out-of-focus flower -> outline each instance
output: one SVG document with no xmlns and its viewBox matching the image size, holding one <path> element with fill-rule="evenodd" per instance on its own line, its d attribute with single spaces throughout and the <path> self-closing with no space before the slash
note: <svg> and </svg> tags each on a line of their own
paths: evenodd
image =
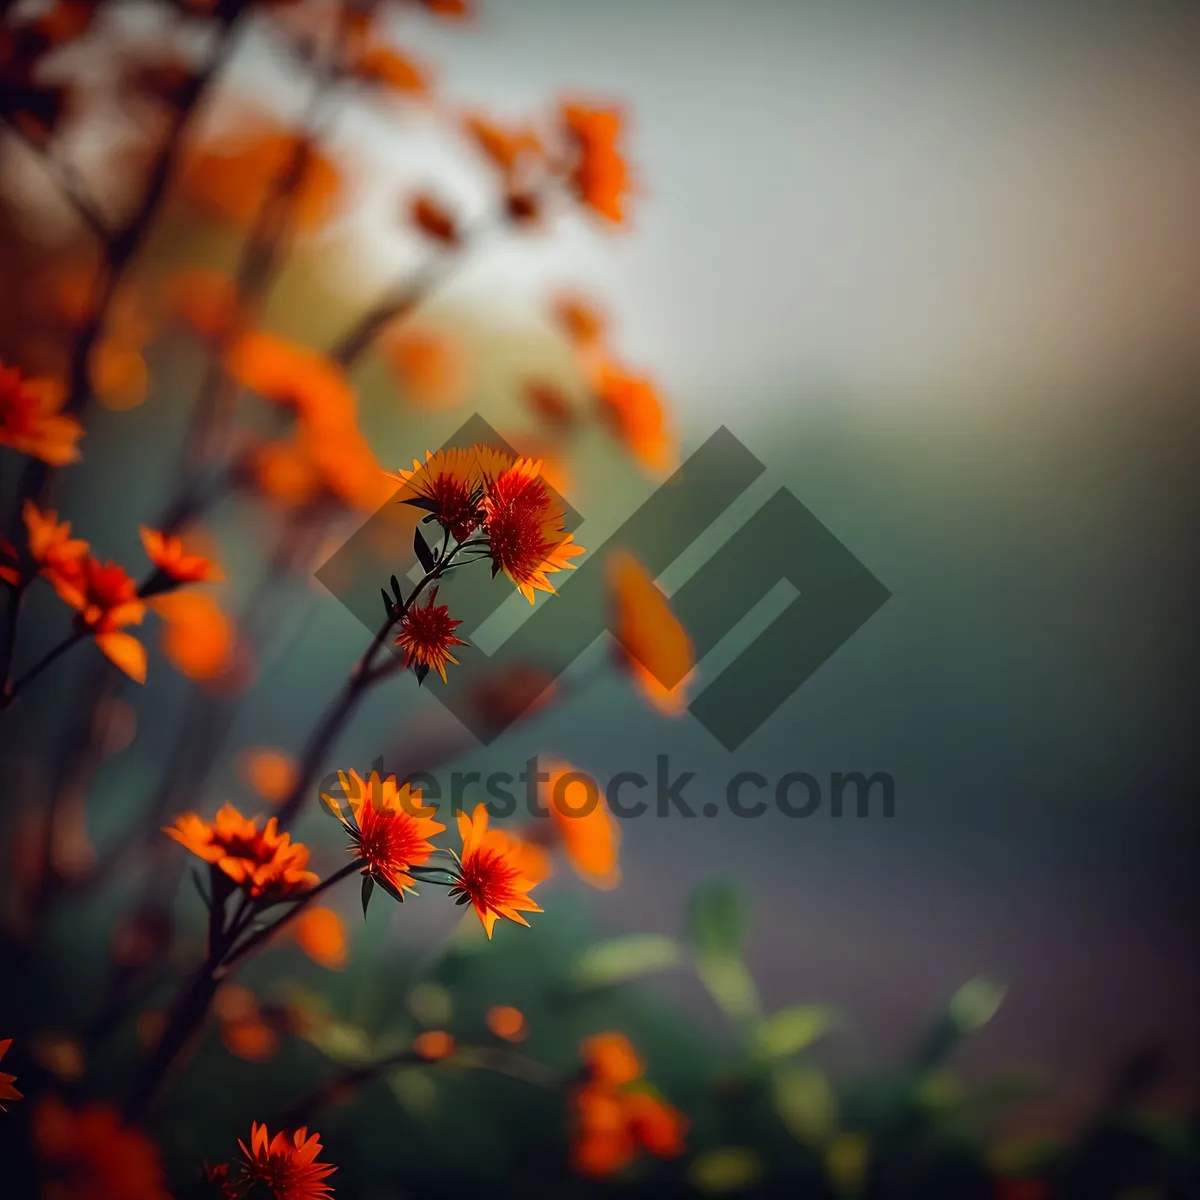
<svg viewBox="0 0 1200 1200">
<path fill-rule="evenodd" d="M 473 7 L 467 0 L 415 0 L 419 5 L 431 14 L 444 19 L 462 19 L 472 15 Z"/>
<path fill-rule="evenodd" d="M 573 1121 L 571 1160 L 574 1170 L 588 1177 L 606 1177 L 630 1164 L 640 1148 L 660 1158 L 676 1157 L 685 1151 L 684 1139 L 688 1125 L 687 1119 L 641 1079 L 643 1063 L 623 1033 L 613 1031 L 588 1038 L 580 1049 L 586 1080 L 571 1091 L 570 1104 Z"/>
<path fill-rule="evenodd" d="M 310 906 L 288 927 L 298 945 L 311 960 L 330 970 L 343 970 L 348 960 L 347 940 L 342 920 L 334 910 L 323 906 Z"/>
<path fill-rule="evenodd" d="M 607 559 L 606 566 L 615 631 L 623 651 L 621 661 L 630 671 L 646 699 L 669 717 L 681 715 L 687 704 L 687 679 L 694 667 L 694 652 L 691 639 L 672 611 L 668 601 L 646 569 L 635 557 L 625 551 L 616 551 Z"/>
<path fill-rule="evenodd" d="M 488 536 L 494 574 L 503 571 L 532 605 L 535 591 L 555 592 L 547 576 L 549 572 L 574 568 L 570 559 L 584 552 L 563 525 L 565 513 L 562 503 L 553 495 L 542 476 L 542 463 L 528 459 L 521 459 L 488 483 L 483 496 L 484 525 Z"/>
<path fill-rule="evenodd" d="M 487 1011 L 485 1018 L 488 1029 L 496 1037 L 512 1042 L 524 1040 L 528 1035 L 527 1023 L 524 1015 L 517 1007 L 506 1006 L 494 1006 Z"/>
<path fill-rule="evenodd" d="M 412 504 L 432 514 L 456 542 L 463 542 L 483 521 L 482 499 L 487 481 L 501 476 L 511 464 L 507 456 L 489 447 L 477 445 L 465 450 L 455 447 L 428 453 L 424 464 L 414 460 L 412 470 L 401 469 L 388 477 L 404 485 L 396 495 L 398 502 Z"/>
<path fill-rule="evenodd" d="M 445 1058 L 452 1054 L 455 1048 L 454 1038 L 447 1032 L 440 1030 L 427 1030 L 416 1037 L 413 1042 L 413 1051 L 420 1057 L 430 1061 L 437 1061 Z"/>
<path fill-rule="evenodd" d="M 39 459 L 53 466 L 61 466 L 81 458 L 77 444 L 84 431 L 82 426 L 75 418 L 60 413 L 66 398 L 64 388 L 57 381 L 46 378 L 25 378 L 17 368 L 6 366 L 0 361 L 0 444 Z"/>
<path fill-rule="evenodd" d="M 529 380 L 523 388 L 523 397 L 530 410 L 546 425 L 556 430 L 568 429 L 575 421 L 576 413 L 564 390 L 559 384 L 545 380 Z"/>
<path fill-rule="evenodd" d="M 123 411 L 137 407 L 146 400 L 149 388 L 148 368 L 140 346 L 114 337 L 105 337 L 96 343 L 88 357 L 89 378 L 93 392 L 105 407 L 115 411 Z"/>
<path fill-rule="evenodd" d="M 290 509 L 318 508 L 324 506 L 343 507 L 374 513 L 388 498 L 392 490 L 368 443 L 351 421 L 346 426 L 317 429 L 303 427 L 287 440 L 269 442 L 259 448 L 252 458 L 252 475 L 258 486 L 277 504 Z"/>
<path fill-rule="evenodd" d="M 463 843 L 456 885 L 449 894 L 461 904 L 471 902 L 490 940 L 497 919 L 503 917 L 523 925 L 529 925 L 522 913 L 543 911 L 528 895 L 536 883 L 522 872 L 521 863 L 523 843 L 500 830 L 489 830 L 487 807 L 480 803 L 469 818 L 465 813 L 458 813 L 458 824 Z"/>
<path fill-rule="evenodd" d="M 675 441 L 667 426 L 665 410 L 656 388 L 648 378 L 636 375 L 610 361 L 605 361 L 596 372 L 594 386 L 600 413 L 616 437 L 640 464 L 655 472 L 665 471 L 673 465 L 676 455 Z"/>
<path fill-rule="evenodd" d="M 175 583 L 192 583 L 217 581 L 225 578 L 224 573 L 218 565 L 202 555 L 185 553 L 183 539 L 176 535 L 170 535 L 139 525 L 139 533 L 147 556 L 158 571 Z"/>
<path fill-rule="evenodd" d="M 2 1072 L 0 1072 L 0 1111 L 5 1111 L 5 1107 L 3 1102 L 23 1099 L 23 1095 L 15 1086 L 16 1076 Z M 12 1044 L 12 1038 L 0 1041 L 0 1060 L 1 1062 Z"/>
<path fill-rule="evenodd" d="M 138 595 L 137 583 L 118 564 L 101 562 L 89 553 L 59 567 L 54 582 L 59 595 L 69 605 L 77 610 L 79 623 L 90 633 L 96 644 L 111 661 L 137 682 L 144 684 L 147 666 L 145 648 L 135 637 L 121 631 L 123 626 L 142 623 L 146 606 Z"/>
<path fill-rule="evenodd" d="M 459 340 L 448 332 L 430 327 L 410 327 L 406 325 L 384 335 L 381 341 L 381 350 L 403 392 L 404 399 L 418 408 L 433 410 L 453 407 L 463 400 L 468 382 L 468 373 L 465 353 Z"/>
<path fill-rule="evenodd" d="M 266 399 L 289 408 L 311 429 L 323 432 L 342 429 L 353 423 L 355 407 L 353 391 L 340 368 L 315 350 L 264 331 L 255 331 L 239 337 L 226 355 L 226 368 L 236 381 Z"/>
<path fill-rule="evenodd" d="M 198 682 L 216 681 L 227 675 L 236 658 L 237 638 L 233 623 L 215 599 L 206 593 L 190 591 L 163 594 L 153 597 L 148 603 L 163 621 L 159 645 L 171 665 L 183 675 Z"/>
<path fill-rule="evenodd" d="M 380 84 L 404 96 L 417 97 L 428 95 L 432 85 L 432 74 L 429 68 L 396 49 L 380 44 L 372 44 L 365 47 L 358 56 L 355 66 L 356 75 L 367 81 Z"/>
<path fill-rule="evenodd" d="M 309 1135 L 306 1128 L 300 1128 L 290 1135 L 281 1131 L 271 1138 L 265 1125 L 253 1122 L 250 1147 L 238 1140 L 243 1156 L 242 1170 L 245 1181 L 266 1187 L 275 1200 L 321 1200 L 333 1194 L 331 1186 L 324 1182 L 337 1168 L 333 1165 L 317 1161 L 323 1149 L 318 1134 Z"/>
<path fill-rule="evenodd" d="M 30 1047 L 32 1055 L 41 1066 L 65 1083 L 76 1083 L 83 1077 L 86 1067 L 85 1049 L 78 1039 L 62 1033 L 46 1031 L 36 1036 Z"/>
<path fill-rule="evenodd" d="M 28 552 L 39 571 L 59 592 L 60 582 L 66 582 L 68 589 L 66 598 L 74 595 L 69 581 L 78 577 L 80 560 L 89 553 L 87 541 L 70 536 L 71 522 L 58 522 L 56 512 L 42 512 L 32 500 L 26 499 L 23 508 L 23 516 L 28 538 Z"/>
<path fill-rule="evenodd" d="M 244 818 L 231 804 L 225 803 L 211 823 L 204 822 L 196 813 L 183 813 L 172 827 L 164 827 L 164 832 L 256 898 L 274 901 L 305 892 L 320 882 L 316 875 L 305 869 L 309 856 L 308 848 L 301 843 L 292 843 L 289 833 L 279 831 L 277 819 L 272 816 L 260 832 L 257 819 Z"/>
<path fill-rule="evenodd" d="M 458 660 L 451 653 L 452 647 L 469 644 L 456 636 L 454 631 L 463 621 L 450 617 L 448 606 L 435 604 L 438 590 L 435 586 L 431 591 L 425 606 L 415 603 L 407 609 L 402 619 L 395 642 L 405 653 L 405 668 L 412 667 L 421 681 L 430 669 L 436 671 L 444 683 L 447 681 L 446 668 L 447 663 L 457 664 Z"/>
<path fill-rule="evenodd" d="M 578 102 L 565 102 L 561 110 L 563 127 L 574 152 L 574 161 L 570 173 L 571 182 L 580 201 L 608 221 L 617 224 L 623 223 L 625 198 L 631 189 L 628 168 L 618 144 L 622 136 L 623 114 L 616 108 L 594 108 Z"/>
<path fill-rule="evenodd" d="M 555 298 L 552 307 L 552 313 L 557 323 L 575 347 L 582 350 L 599 347 L 604 341 L 608 325 L 607 317 L 591 302 L 582 296 L 566 293 Z"/>
<path fill-rule="evenodd" d="M 470 113 L 463 118 L 463 127 L 467 134 L 492 165 L 498 169 L 506 179 L 512 178 L 520 165 L 527 160 L 541 157 L 542 145 L 535 132 L 527 126 L 508 128 L 478 113 Z"/>
<path fill-rule="evenodd" d="M 286 798 L 296 781 L 298 770 L 295 758 L 284 750 L 274 747 L 258 747 L 246 751 L 240 758 L 240 771 L 243 778 L 259 797 L 270 804 L 277 804 Z"/>
<path fill-rule="evenodd" d="M 164 284 L 163 299 L 170 314 L 184 323 L 201 338 L 216 343 L 231 335 L 238 326 L 240 318 L 238 293 L 235 281 L 227 273 L 211 268 L 191 268 L 172 275 Z"/>
<path fill-rule="evenodd" d="M 222 1043 L 231 1054 L 250 1062 L 265 1062 L 274 1057 L 279 1048 L 281 1037 L 279 1027 L 264 1015 L 253 992 L 236 984 L 221 987 L 214 1001 L 214 1012 L 218 1020 Z"/>
<path fill-rule="evenodd" d="M 621 876 L 617 857 L 622 833 L 620 826 L 608 809 L 602 793 L 594 781 L 565 764 L 550 764 L 547 771 L 549 777 L 543 786 L 543 800 L 550 813 L 555 834 L 573 868 L 580 878 L 594 887 L 607 890 L 618 886 Z"/>
<path fill-rule="evenodd" d="M 517 720 L 542 708 L 553 699 L 556 689 L 555 678 L 544 671 L 526 664 L 514 664 L 485 673 L 473 682 L 470 694 L 472 707 L 488 724 L 498 732 L 506 728 Z"/>
<path fill-rule="evenodd" d="M 627 1036 L 619 1031 L 609 1031 L 588 1037 L 582 1044 L 579 1052 L 580 1060 L 591 1082 L 620 1087 L 633 1082 L 642 1076 L 644 1065 Z"/>
<path fill-rule="evenodd" d="M 210 140 L 186 158 L 180 174 L 180 188 L 184 198 L 197 209 L 243 229 L 255 219 L 267 195 L 283 172 L 289 168 L 298 153 L 303 155 L 303 165 L 289 199 L 293 222 L 302 231 L 313 232 L 334 214 L 342 192 L 342 177 L 336 166 L 316 148 L 262 113 L 241 113 L 237 121 L 237 133 Z"/>
<path fill-rule="evenodd" d="M 422 192 L 413 197 L 409 206 L 409 217 L 413 224 L 432 240 L 448 247 L 456 247 L 460 241 L 458 224 L 454 215 L 441 201 L 429 194 Z"/>
<path fill-rule="evenodd" d="M 141 1130 L 123 1124 L 117 1110 L 98 1103 L 75 1112 L 55 1097 L 46 1097 L 33 1112 L 32 1136 L 37 1155 L 47 1166 L 48 1181 L 43 1185 L 42 1200 L 170 1200 L 164 1174 L 155 1145 Z"/>
<path fill-rule="evenodd" d="M 29 23 L 26 29 L 37 36 L 44 38 L 51 46 L 57 47 L 77 39 L 88 30 L 96 13 L 96 4 L 91 0 L 55 0 L 50 9 Z"/>
<path fill-rule="evenodd" d="M 348 813 L 333 795 L 322 793 L 322 800 L 344 826 L 351 838 L 350 850 L 362 861 L 362 874 L 377 881 L 396 898 L 402 900 L 405 889 L 412 889 L 415 883 L 408 868 L 425 864 L 435 848 L 429 840 L 446 827 L 433 819 L 435 809 L 423 807 L 421 791 L 398 786 L 394 775 L 383 778 L 375 771 L 365 780 L 352 770 L 348 773 L 338 772 L 341 793 L 349 807 Z"/>
</svg>

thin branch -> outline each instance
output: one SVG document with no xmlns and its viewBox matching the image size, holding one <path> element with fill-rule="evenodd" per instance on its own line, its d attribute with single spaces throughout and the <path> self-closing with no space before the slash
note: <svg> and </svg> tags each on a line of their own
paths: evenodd
<svg viewBox="0 0 1200 1200">
<path fill-rule="evenodd" d="M 51 176 L 60 191 L 82 221 L 101 243 L 107 244 L 114 235 L 110 223 L 97 206 L 84 179 L 72 165 L 54 155 L 49 148 L 41 144 L 24 129 L 10 116 L 5 116 L 4 120 L 13 136 L 41 163 L 47 174 Z"/>
</svg>

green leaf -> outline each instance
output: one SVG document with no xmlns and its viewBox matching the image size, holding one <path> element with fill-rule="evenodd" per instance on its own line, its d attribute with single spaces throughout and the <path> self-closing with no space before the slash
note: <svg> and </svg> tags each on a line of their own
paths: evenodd
<svg viewBox="0 0 1200 1200">
<path fill-rule="evenodd" d="M 657 934 L 631 934 L 600 942 L 588 948 L 575 963 L 570 978 L 573 986 L 583 991 L 621 984 L 655 972 L 680 965 L 684 960 L 683 948 L 673 938 Z"/>
<path fill-rule="evenodd" d="M 437 502 L 431 498 L 422 496 L 415 496 L 400 501 L 400 503 L 412 506 L 426 511 L 430 513 L 436 513 L 438 506 Z"/>
<path fill-rule="evenodd" d="M 762 1163 L 754 1151 L 745 1147 L 730 1146 L 712 1150 L 698 1156 L 692 1163 L 687 1174 L 688 1182 L 698 1190 L 711 1196 L 743 1191 L 756 1185 L 762 1178 Z"/>
<path fill-rule="evenodd" d="M 433 570 L 436 564 L 436 560 L 433 552 L 426 541 L 418 525 L 414 530 L 414 549 L 423 570 L 428 573 Z"/>
<path fill-rule="evenodd" d="M 958 1029 L 965 1033 L 973 1032 L 988 1023 L 995 1015 L 1002 1004 L 1007 988 L 984 977 L 975 977 L 960 987 L 949 1003 L 949 1015 Z"/>
<path fill-rule="evenodd" d="M 397 608 L 392 599 L 385 590 L 381 588 L 381 594 L 385 606 L 385 610 L 387 618 L 391 619 L 395 617 L 397 613 Z"/>
<path fill-rule="evenodd" d="M 369 902 L 373 893 L 375 884 L 374 878 L 368 874 L 362 877 L 361 894 L 361 900 L 364 919 L 367 914 Z"/>
<path fill-rule="evenodd" d="M 394 573 L 390 579 L 390 585 L 397 604 L 403 607 L 404 598 L 400 583 L 396 575 Z"/>
<path fill-rule="evenodd" d="M 769 1016 L 760 1027 L 758 1038 L 759 1049 L 768 1057 L 783 1057 L 803 1051 L 830 1029 L 837 1021 L 837 1011 L 829 1006 L 809 1005 L 784 1008 Z"/>
<path fill-rule="evenodd" d="M 721 956 L 739 956 L 750 924 L 750 913 L 743 896 L 734 886 L 726 882 L 716 882 L 696 889 L 691 896 L 689 929 L 690 939 L 697 955 L 706 957 Z"/>
<path fill-rule="evenodd" d="M 748 1023 L 757 1021 L 760 1013 L 760 1003 L 757 986 L 747 967 L 738 957 L 708 957 L 695 960 L 695 968 L 699 978 L 720 1008 L 733 1020 Z"/>
<path fill-rule="evenodd" d="M 836 1099 L 823 1073 L 810 1065 L 797 1065 L 781 1068 L 775 1075 L 773 1091 L 774 1106 L 783 1123 L 796 1139 L 808 1145 L 819 1145 L 825 1142 L 835 1130 L 837 1119 Z"/>
</svg>

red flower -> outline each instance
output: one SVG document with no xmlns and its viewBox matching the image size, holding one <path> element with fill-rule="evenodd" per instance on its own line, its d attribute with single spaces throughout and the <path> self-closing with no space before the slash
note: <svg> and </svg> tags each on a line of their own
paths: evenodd
<svg viewBox="0 0 1200 1200">
<path fill-rule="evenodd" d="M 457 663 L 457 659 L 449 652 L 453 646 L 469 644 L 456 636 L 454 631 L 463 621 L 449 617 L 448 605 L 434 605 L 438 590 L 434 587 L 425 606 L 414 604 L 409 607 L 401 621 L 399 634 L 395 641 L 406 653 L 405 667 L 414 666 L 421 679 L 432 667 L 446 683 L 446 663 Z"/>
<path fill-rule="evenodd" d="M 332 1195 L 332 1189 L 324 1180 L 337 1169 L 333 1165 L 316 1161 L 323 1149 L 318 1134 L 308 1135 L 307 1128 L 300 1128 L 291 1136 L 281 1131 L 271 1140 L 266 1126 L 255 1122 L 252 1126 L 251 1147 L 238 1139 L 244 1157 L 243 1172 L 247 1181 L 265 1186 L 276 1200 L 321 1200 Z"/>
</svg>

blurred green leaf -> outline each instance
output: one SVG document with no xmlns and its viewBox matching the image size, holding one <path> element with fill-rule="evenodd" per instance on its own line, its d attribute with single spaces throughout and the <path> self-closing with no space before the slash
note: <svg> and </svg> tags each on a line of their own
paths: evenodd
<svg viewBox="0 0 1200 1200">
<path fill-rule="evenodd" d="M 623 983 L 662 970 L 680 965 L 684 960 L 683 948 L 673 938 L 657 934 L 632 934 L 604 941 L 591 946 L 575 963 L 570 979 L 574 988 L 590 990 Z"/>
<path fill-rule="evenodd" d="M 453 997 L 449 990 L 440 984 L 430 981 L 424 981 L 414 986 L 408 995 L 408 1004 L 410 1012 L 419 1023 L 427 1027 L 444 1027 L 449 1023 L 453 1013 Z"/>
<path fill-rule="evenodd" d="M 698 1155 L 689 1168 L 687 1177 L 689 1183 L 699 1191 L 712 1195 L 725 1194 L 744 1190 L 756 1185 L 762 1177 L 762 1163 L 753 1150 L 743 1147 L 723 1147 Z"/>
<path fill-rule="evenodd" d="M 1001 1005 L 1006 992 L 1006 988 L 984 977 L 976 977 L 961 986 L 949 1002 L 949 1013 L 956 1026 L 965 1033 L 979 1029 L 993 1018 Z"/>
<path fill-rule="evenodd" d="M 775 1108 L 784 1124 L 797 1140 L 809 1145 L 823 1144 L 834 1131 L 837 1119 L 836 1101 L 831 1088 L 823 1073 L 814 1067 L 806 1065 L 780 1067 L 774 1078 L 773 1097 Z"/>
<path fill-rule="evenodd" d="M 718 1005 L 731 1019 L 741 1022 L 756 1022 L 760 1011 L 760 1002 L 756 983 L 744 963 L 739 958 L 706 958 L 696 960 L 695 967 L 697 974 Z"/>
<path fill-rule="evenodd" d="M 779 1010 L 765 1019 L 758 1033 L 758 1046 L 762 1053 L 769 1057 L 782 1057 L 804 1051 L 835 1024 L 838 1014 L 832 1007 L 816 1005 L 793 1006 Z"/>
<path fill-rule="evenodd" d="M 387 1082 L 396 1099 L 408 1113 L 418 1115 L 429 1112 L 437 1103 L 437 1086 L 430 1072 L 421 1066 L 405 1065 L 388 1072 Z"/>
<path fill-rule="evenodd" d="M 359 1064 L 372 1058 L 372 1042 L 366 1032 L 357 1026 L 333 1019 L 318 1021 L 304 1035 L 308 1041 L 328 1057 L 342 1064 Z"/>
<path fill-rule="evenodd" d="M 847 1132 L 836 1136 L 827 1147 L 825 1154 L 826 1173 L 840 1196 L 853 1196 L 859 1194 L 863 1189 L 870 1157 L 870 1142 L 863 1133 Z"/>
<path fill-rule="evenodd" d="M 697 957 L 739 957 L 750 925 L 750 912 L 744 897 L 738 889 L 729 883 L 721 881 L 702 886 L 693 892 L 690 905 L 689 936 Z"/>
</svg>

